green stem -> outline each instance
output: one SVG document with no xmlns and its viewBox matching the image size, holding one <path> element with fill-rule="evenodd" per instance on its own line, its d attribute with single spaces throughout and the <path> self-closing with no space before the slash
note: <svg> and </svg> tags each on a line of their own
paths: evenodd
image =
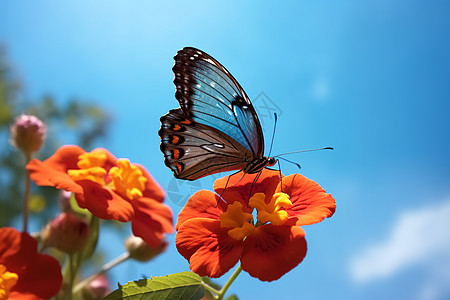
<svg viewBox="0 0 450 300">
<path fill-rule="evenodd" d="M 241 273 L 242 269 L 240 263 L 239 265 L 227 282 L 222 288 L 219 293 L 219 300 L 222 299 L 228 289 L 240 273 Z"/>
<path fill-rule="evenodd" d="M 30 178 L 30 176 L 28 170 L 26 170 L 25 181 L 25 188 L 23 206 L 23 232 L 28 232 L 28 225 L 29 205 L 30 184 L 31 183 Z M 25 166 L 28 164 L 31 159 L 31 154 L 29 153 L 25 153 Z"/>
<path fill-rule="evenodd" d="M 213 294 L 218 295 L 220 291 L 217 290 L 209 285 L 205 282 L 202 281 L 202 284 L 204 287 L 206 289 L 213 293 Z M 216 299 L 219 297 L 215 296 L 215 300 Z"/>
<path fill-rule="evenodd" d="M 224 285 L 220 291 L 218 291 L 207 284 L 203 282 L 203 286 L 208 290 L 218 295 L 215 298 L 215 299 L 220 300 L 222 300 L 226 292 L 231 285 L 240 273 L 242 270 L 241 266 L 240 264 L 228 280 L 226 284 Z"/>
<path fill-rule="evenodd" d="M 75 276 L 74 264 L 73 259 L 74 261 L 74 258 L 72 254 L 69 254 L 70 276 L 69 281 L 68 296 L 69 298 L 67 299 L 71 300 L 72 298 L 72 294 L 73 294 L 72 290 Z"/>
<path fill-rule="evenodd" d="M 100 271 L 95 274 L 94 274 L 78 283 L 73 289 L 73 294 L 74 294 L 78 293 L 81 289 L 91 281 L 100 275 L 104 274 L 106 272 L 117 265 L 125 261 L 130 258 L 129 252 L 125 252 L 119 256 L 111 261 L 107 263 L 102 267 Z"/>
</svg>

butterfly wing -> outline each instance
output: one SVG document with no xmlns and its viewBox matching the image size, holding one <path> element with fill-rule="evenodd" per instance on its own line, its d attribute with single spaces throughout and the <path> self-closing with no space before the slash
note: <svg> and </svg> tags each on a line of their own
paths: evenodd
<svg viewBox="0 0 450 300">
<path fill-rule="evenodd" d="M 194 121 L 186 117 L 182 110 L 178 108 L 161 117 L 161 129 L 158 131 L 161 138 L 161 150 L 164 154 L 165 158 L 165 163 L 173 172 L 175 177 L 180 179 L 195 180 L 204 176 L 220 172 L 243 169 L 253 154 L 239 143 L 228 135 L 212 127 Z"/>
<path fill-rule="evenodd" d="M 194 121 L 214 128 L 232 138 L 253 154 L 253 158 L 262 157 L 264 152 L 264 141 L 261 126 L 253 105 L 240 85 L 228 71 L 219 62 L 209 55 L 195 48 L 187 47 L 179 51 L 174 58 L 175 62 L 173 69 L 175 76 L 174 82 L 176 86 L 176 97 L 186 117 Z"/>
</svg>

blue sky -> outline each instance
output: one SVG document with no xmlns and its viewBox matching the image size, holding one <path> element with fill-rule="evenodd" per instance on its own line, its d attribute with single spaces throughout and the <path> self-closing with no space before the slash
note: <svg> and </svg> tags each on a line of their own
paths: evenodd
<svg viewBox="0 0 450 300">
<path fill-rule="evenodd" d="M 280 113 L 273 153 L 328 146 L 334 146 L 336 151 L 299 154 L 288 157 L 303 165 L 301 173 L 322 185 L 337 201 L 337 214 L 321 223 L 305 227 L 309 250 L 303 263 L 275 283 L 263 283 L 243 273 L 230 289 L 244 299 L 298 298 L 303 299 L 424 299 L 450 299 L 450 160 L 448 155 L 450 120 L 449 115 L 450 79 L 450 5 L 445 1 L 294 1 L 276 2 L 160 1 L 0 1 L 0 42 L 7 46 L 8 54 L 25 85 L 27 98 L 37 98 L 49 92 L 62 102 L 77 97 L 94 101 L 110 112 L 115 119 L 108 141 L 98 145 L 110 149 L 117 157 L 128 157 L 134 162 L 143 164 L 170 194 L 167 202 L 177 214 L 181 208 L 176 192 L 189 193 L 199 188 L 211 189 L 214 178 L 205 178 L 191 185 L 174 181 L 172 174 L 164 165 L 157 134 L 160 116 L 178 105 L 174 97 L 172 66 L 175 52 L 185 46 L 193 46 L 208 52 L 226 66 L 241 84 L 262 116 L 264 99 Z M 188 270 L 188 264 L 177 252 L 172 242 L 168 252 L 153 262 L 144 264 L 132 263 L 118 267 L 110 275 L 111 282 L 125 283 L 145 275 L 160 275 Z M 110 259 L 121 253 L 121 237 L 110 231 L 102 236 L 101 245 Z M 262 117 L 268 144 L 273 121 L 270 117 Z M 294 166 L 286 163 L 282 165 L 284 175 L 299 171 Z M 119 245 L 108 248 L 111 242 Z"/>
</svg>

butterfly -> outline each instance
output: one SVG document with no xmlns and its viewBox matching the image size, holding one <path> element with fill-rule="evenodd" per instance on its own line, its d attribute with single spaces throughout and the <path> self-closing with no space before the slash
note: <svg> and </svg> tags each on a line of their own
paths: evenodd
<svg viewBox="0 0 450 300">
<path fill-rule="evenodd" d="M 173 69 L 175 76 L 174 83 L 176 87 L 175 96 L 181 108 L 171 110 L 165 115 L 161 117 L 161 127 L 158 133 L 161 139 L 160 148 L 165 158 L 165 165 L 171 169 L 177 179 L 194 180 L 216 173 L 234 170 L 242 170 L 246 173 L 257 173 L 267 166 L 273 166 L 276 162 L 274 157 L 264 157 L 264 138 L 259 120 L 255 110 L 250 100 L 241 86 L 226 68 L 211 56 L 204 52 L 192 47 L 186 47 L 177 52 L 174 58 L 175 62 Z"/>
</svg>

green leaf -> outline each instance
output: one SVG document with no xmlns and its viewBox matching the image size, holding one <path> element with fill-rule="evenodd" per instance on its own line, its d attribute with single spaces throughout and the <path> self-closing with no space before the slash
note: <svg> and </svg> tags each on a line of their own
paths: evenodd
<svg viewBox="0 0 450 300">
<path fill-rule="evenodd" d="M 238 297 L 235 295 L 231 295 L 230 297 L 226 298 L 226 300 L 238 300 Z"/>
<path fill-rule="evenodd" d="M 160 277 L 153 277 L 150 279 L 143 279 L 138 281 L 130 282 L 128 284 L 121 286 L 116 290 L 104 298 L 104 300 L 113 300 L 120 299 L 135 300 L 133 299 L 146 300 L 158 299 L 165 300 L 197 300 L 203 297 L 204 291 L 201 278 L 196 274 L 192 272 L 183 272 Z"/>
</svg>

